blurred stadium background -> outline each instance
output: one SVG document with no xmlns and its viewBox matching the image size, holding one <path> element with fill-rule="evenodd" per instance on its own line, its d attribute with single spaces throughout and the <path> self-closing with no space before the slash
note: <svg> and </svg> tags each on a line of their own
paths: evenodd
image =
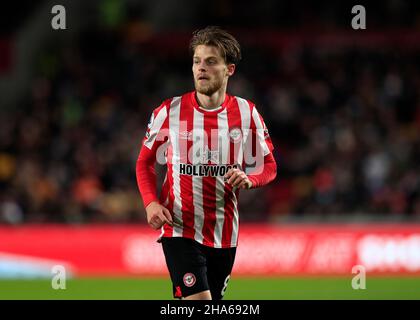
<svg viewBox="0 0 420 320">
<path fill-rule="evenodd" d="M 420 13 L 418 1 L 389 0 L 383 1 L 252 1 L 137 1 L 131 0 L 59 1 L 66 9 L 67 30 L 51 30 L 51 9 L 56 1 L 15 1 L 2 7 L 0 48 L 0 299 L 171 299 L 171 287 L 161 251 L 155 240 L 158 234 L 147 227 L 135 179 L 135 163 L 150 113 L 164 99 L 193 89 L 188 42 L 193 30 L 209 25 L 219 25 L 236 35 L 243 48 L 243 59 L 229 85 L 228 92 L 254 100 L 264 117 L 276 148 L 274 153 L 278 163 L 278 178 L 271 186 L 243 193 L 240 201 L 241 229 L 237 259 L 225 299 L 420 299 Z M 52 290 L 52 265 L 65 265 L 69 279 L 65 290 Z M 357 4 L 365 5 L 367 15 L 367 30 L 353 30 L 351 8 Z M 354 290 L 351 285 L 354 265 L 363 265 L 367 270 L 366 290 Z"/>
</svg>

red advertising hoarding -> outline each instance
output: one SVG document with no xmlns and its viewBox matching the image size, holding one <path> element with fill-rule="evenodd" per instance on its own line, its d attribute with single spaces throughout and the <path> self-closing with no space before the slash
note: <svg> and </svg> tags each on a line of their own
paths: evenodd
<svg viewBox="0 0 420 320">
<path fill-rule="evenodd" d="M 354 265 L 363 265 L 367 272 L 378 274 L 420 274 L 420 225 L 307 225 L 303 226 L 291 225 L 242 225 L 234 270 L 234 275 L 289 275 L 298 274 L 317 275 L 321 274 L 330 275 L 349 274 Z M 145 226 L 104 225 L 75 226 L 42 225 L 38 226 L 0 227 L 0 278 L 18 274 L 24 276 L 48 274 L 53 265 L 65 265 L 73 276 L 108 275 L 112 276 L 149 275 L 166 275 L 167 271 L 160 245 L 156 240 L 160 233 Z"/>
</svg>

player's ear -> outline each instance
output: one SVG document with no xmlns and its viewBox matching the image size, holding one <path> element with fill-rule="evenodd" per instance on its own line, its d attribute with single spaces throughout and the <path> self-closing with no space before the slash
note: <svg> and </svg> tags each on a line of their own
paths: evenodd
<svg viewBox="0 0 420 320">
<path fill-rule="evenodd" d="M 235 64 L 228 64 L 227 67 L 227 74 L 228 76 L 232 76 L 234 74 L 236 66 Z"/>
</svg>

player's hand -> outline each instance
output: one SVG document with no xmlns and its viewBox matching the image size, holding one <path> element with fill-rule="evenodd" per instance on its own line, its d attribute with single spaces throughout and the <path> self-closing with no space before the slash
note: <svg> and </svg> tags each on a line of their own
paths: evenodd
<svg viewBox="0 0 420 320">
<path fill-rule="evenodd" d="M 252 183 L 247 176 L 243 171 L 237 168 L 233 168 L 228 171 L 225 175 L 225 181 L 233 187 L 235 187 L 243 189 L 249 189 L 252 187 Z"/>
<path fill-rule="evenodd" d="M 147 221 L 150 226 L 154 229 L 158 229 L 162 227 L 165 223 L 167 223 L 172 226 L 173 226 L 173 220 L 171 215 L 168 209 L 161 205 L 160 203 L 153 201 L 146 207 Z"/>
</svg>

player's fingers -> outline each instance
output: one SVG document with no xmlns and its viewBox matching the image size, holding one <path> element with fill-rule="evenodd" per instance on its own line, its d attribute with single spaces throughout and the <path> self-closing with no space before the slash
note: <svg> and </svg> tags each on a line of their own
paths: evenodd
<svg viewBox="0 0 420 320">
<path fill-rule="evenodd" d="M 242 180 L 238 185 L 238 188 L 245 189 L 249 188 L 248 187 L 248 183 L 246 179 Z"/>
<path fill-rule="evenodd" d="M 156 219 L 152 219 L 149 223 L 150 226 L 154 229 L 158 229 L 159 227 L 159 223 Z"/>
<path fill-rule="evenodd" d="M 162 222 L 154 224 L 154 229 L 157 230 L 161 228 L 164 223 Z"/>
<path fill-rule="evenodd" d="M 164 220 L 166 219 L 161 212 L 157 212 L 155 216 L 152 219 L 152 223 L 155 228 L 155 229 L 159 229 L 166 221 Z"/>
<path fill-rule="evenodd" d="M 162 212 L 165 217 L 166 217 L 169 222 L 167 223 L 170 224 L 172 227 L 173 223 L 173 220 L 171 214 L 168 209 L 164 208 L 162 208 Z"/>
<path fill-rule="evenodd" d="M 232 182 L 232 186 L 239 186 L 240 183 L 245 180 L 245 176 L 243 175 L 238 175 L 236 179 Z"/>
<path fill-rule="evenodd" d="M 238 172 L 237 172 L 235 179 L 233 179 L 231 184 L 233 185 L 231 186 L 235 186 L 237 185 L 243 180 L 247 178 L 247 177 L 244 172 L 240 171 Z"/>
<path fill-rule="evenodd" d="M 159 217 L 162 222 L 165 223 L 171 224 L 171 223 L 164 214 L 163 211 L 159 213 Z"/>
<path fill-rule="evenodd" d="M 156 228 L 156 224 L 157 226 L 160 222 L 160 220 L 158 216 L 154 216 L 150 219 L 149 224 L 149 225 L 153 227 L 155 230 Z"/>
<path fill-rule="evenodd" d="M 232 168 L 230 169 L 229 169 L 227 173 L 226 173 L 224 177 L 225 177 L 225 180 L 230 178 L 234 172 L 238 169 Z"/>
<path fill-rule="evenodd" d="M 237 171 L 234 171 L 230 177 L 227 182 L 232 185 L 233 181 L 236 179 L 239 174 Z"/>
<path fill-rule="evenodd" d="M 155 213 L 154 215 L 153 213 L 150 217 L 150 219 L 148 221 L 149 224 L 152 224 L 154 221 L 155 223 L 156 217 Z"/>
</svg>

